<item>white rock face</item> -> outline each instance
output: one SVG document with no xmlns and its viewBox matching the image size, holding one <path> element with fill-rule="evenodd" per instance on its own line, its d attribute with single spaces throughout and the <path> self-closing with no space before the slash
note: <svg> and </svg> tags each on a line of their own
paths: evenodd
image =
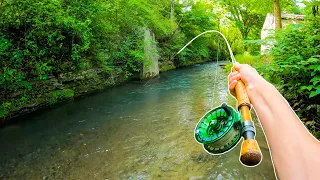
<svg viewBox="0 0 320 180">
<path fill-rule="evenodd" d="M 265 40 L 268 37 L 272 36 L 274 34 L 275 24 L 275 18 L 273 14 L 267 14 L 263 27 L 261 33 L 261 40 Z M 267 42 L 269 43 L 265 45 L 261 45 L 261 54 L 267 54 L 272 47 L 273 43 L 272 40 L 271 42 Z"/>
<path fill-rule="evenodd" d="M 275 27 L 275 19 L 274 15 L 269 13 L 266 17 L 261 33 L 261 40 L 266 40 L 266 43 L 262 45 L 261 46 L 261 55 L 268 54 L 270 50 L 275 42 L 275 39 L 273 38 Z M 304 21 L 304 15 L 286 14 L 281 14 L 282 24 L 282 26 L 283 28 L 290 24 L 297 24 L 303 21 Z"/>
<path fill-rule="evenodd" d="M 144 64 L 143 71 L 141 77 L 141 79 L 151 79 L 159 75 L 159 64 L 158 59 L 159 61 L 159 56 L 156 45 L 155 36 L 150 30 L 146 28 L 144 31 L 145 31 L 144 40 L 144 53 L 147 60 Z"/>
</svg>

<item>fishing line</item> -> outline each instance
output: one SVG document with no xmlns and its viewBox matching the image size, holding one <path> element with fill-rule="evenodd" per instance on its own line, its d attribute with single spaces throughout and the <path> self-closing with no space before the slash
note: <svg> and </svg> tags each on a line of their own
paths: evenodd
<svg viewBox="0 0 320 180">
<path fill-rule="evenodd" d="M 235 58 L 232 50 L 228 41 L 224 35 L 220 32 L 216 30 L 208 30 L 198 35 L 186 44 L 174 57 L 179 54 L 190 44 L 195 40 L 201 36 L 208 33 L 217 33 L 221 36 L 222 36 L 226 43 L 231 59 L 232 63 L 234 64 L 236 63 L 236 59 Z M 217 67 L 218 67 L 218 62 L 220 49 L 220 37 L 218 37 L 218 47 L 216 59 L 216 67 Z M 212 97 L 211 108 L 211 109 L 213 108 L 214 100 L 214 94 L 216 90 L 216 83 L 215 84 L 214 82 L 214 89 Z M 215 81 L 216 82 L 217 74 L 218 72 L 218 68 L 217 68 L 216 69 Z"/>
<path fill-rule="evenodd" d="M 217 77 L 218 73 L 218 63 L 220 48 L 220 36 L 218 36 L 218 47 L 216 57 L 216 67 L 215 71 L 216 71 L 215 75 L 215 79 L 214 82 L 216 82 Z M 216 91 L 216 85 L 217 83 L 214 83 L 214 91 L 213 89 L 211 100 L 212 98 L 211 105 L 211 109 L 213 109 L 214 101 L 214 95 Z"/>
<path fill-rule="evenodd" d="M 228 41 L 224 35 L 220 32 L 216 30 L 209 30 L 207 31 L 206 31 L 200 34 L 187 43 L 174 57 L 179 54 L 190 44 L 195 40 L 201 36 L 208 33 L 217 33 L 222 36 L 226 43 L 230 54 L 232 63 L 235 64 L 236 62 L 236 60 L 233 54 L 233 52 L 230 46 Z"/>
</svg>

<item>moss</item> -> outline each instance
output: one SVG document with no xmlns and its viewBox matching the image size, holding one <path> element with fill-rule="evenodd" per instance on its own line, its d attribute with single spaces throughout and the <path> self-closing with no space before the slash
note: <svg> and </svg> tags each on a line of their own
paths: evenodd
<svg viewBox="0 0 320 180">
<path fill-rule="evenodd" d="M 50 102 L 51 104 L 55 103 L 59 100 L 70 98 L 72 98 L 74 95 L 74 91 L 70 89 L 64 89 L 62 90 L 58 90 L 51 92 L 51 97 Z"/>
<path fill-rule="evenodd" d="M 175 69 L 177 68 L 173 65 L 166 65 L 168 64 L 165 65 L 160 68 L 160 72 L 164 72 L 174 69 Z"/>
</svg>

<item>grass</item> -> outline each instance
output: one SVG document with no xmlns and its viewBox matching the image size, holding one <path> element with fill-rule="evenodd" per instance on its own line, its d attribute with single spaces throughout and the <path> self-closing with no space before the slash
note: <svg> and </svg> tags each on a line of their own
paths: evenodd
<svg viewBox="0 0 320 180">
<path fill-rule="evenodd" d="M 240 55 L 236 55 L 235 57 L 236 61 L 240 63 L 241 64 L 248 64 L 253 67 L 256 68 L 259 73 L 264 74 L 262 73 L 266 66 L 271 63 L 271 58 L 266 56 L 259 56 L 261 55 L 254 56 L 246 52 L 246 53 Z M 231 62 L 225 65 L 225 68 L 227 71 L 228 74 L 230 72 L 232 67 L 233 67 L 233 64 Z"/>
</svg>

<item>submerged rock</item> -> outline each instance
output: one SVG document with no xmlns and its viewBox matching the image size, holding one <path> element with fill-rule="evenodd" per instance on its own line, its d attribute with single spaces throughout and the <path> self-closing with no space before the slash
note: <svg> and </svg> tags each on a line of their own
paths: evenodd
<svg viewBox="0 0 320 180">
<path fill-rule="evenodd" d="M 169 167 L 164 166 L 160 168 L 162 172 L 168 172 L 172 170 L 168 168 Z"/>
<path fill-rule="evenodd" d="M 203 179 L 205 177 L 203 176 L 193 176 L 188 179 L 190 180 L 194 180 Z"/>
</svg>

